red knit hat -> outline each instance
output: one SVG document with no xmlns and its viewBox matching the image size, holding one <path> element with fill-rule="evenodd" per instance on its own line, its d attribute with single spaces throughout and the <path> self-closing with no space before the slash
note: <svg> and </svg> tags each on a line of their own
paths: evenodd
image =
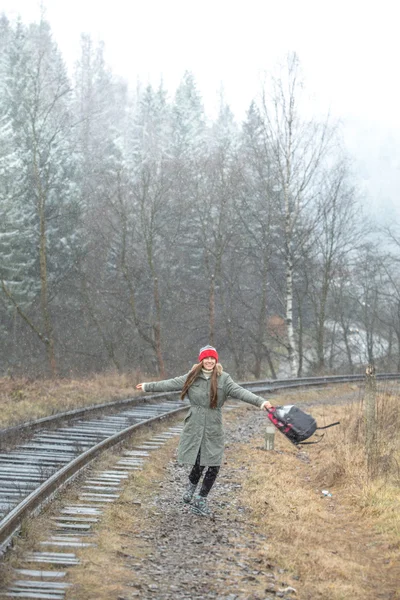
<svg viewBox="0 0 400 600">
<path fill-rule="evenodd" d="M 217 362 L 218 360 L 218 355 L 217 350 L 213 347 L 209 345 L 206 346 L 200 349 L 199 357 L 198 358 L 199 362 L 201 362 L 204 358 L 211 357 L 215 358 Z"/>
</svg>

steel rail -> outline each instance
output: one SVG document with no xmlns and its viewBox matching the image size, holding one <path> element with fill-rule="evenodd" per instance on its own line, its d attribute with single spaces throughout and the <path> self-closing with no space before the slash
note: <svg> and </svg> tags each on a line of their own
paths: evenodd
<svg viewBox="0 0 400 600">
<path fill-rule="evenodd" d="M 25 498 L 0 521 L 0 553 L 9 543 L 11 539 L 18 530 L 23 520 L 36 511 L 55 495 L 64 486 L 77 476 L 77 474 L 104 451 L 121 443 L 134 432 L 138 430 L 172 417 L 188 409 L 188 405 L 186 405 L 171 411 L 132 425 L 102 441 L 81 454 L 51 476 L 36 489 Z"/>
<path fill-rule="evenodd" d="M 11 440 L 28 435 L 44 427 L 53 426 L 89 415 L 94 416 L 105 411 L 147 403 L 161 397 L 175 397 L 177 392 L 160 393 L 144 396 L 140 396 L 94 405 L 59 413 L 0 430 L 0 447 Z M 348 383 L 354 381 L 364 381 L 366 375 L 342 375 L 270 380 L 261 380 L 240 382 L 241 387 L 261 393 L 272 393 L 278 389 L 285 389 L 342 383 Z M 400 373 L 380 373 L 376 375 L 376 380 L 391 380 L 400 379 Z"/>
<path fill-rule="evenodd" d="M 147 403 L 153 399 L 168 395 L 169 394 L 158 393 L 147 397 L 141 396 L 104 403 L 91 405 L 61 413 L 58 413 L 35 420 L 25 422 L 18 425 L 0 430 L 0 448 L 4 442 L 30 434 L 45 427 L 51 427 L 57 425 L 90 415 L 95 416 L 104 412 L 125 407 L 133 406 Z"/>
<path fill-rule="evenodd" d="M 353 381 L 365 381 L 365 375 L 361 374 L 348 374 L 346 375 L 342 375 L 310 377 L 301 378 L 285 379 L 267 380 L 249 381 L 241 383 L 242 386 L 250 388 L 259 386 L 263 387 L 267 384 L 271 387 L 281 389 L 287 387 L 306 387 L 314 385 L 337 383 L 345 383 Z M 400 373 L 379 373 L 375 375 L 377 380 L 393 380 L 400 379 Z"/>
</svg>

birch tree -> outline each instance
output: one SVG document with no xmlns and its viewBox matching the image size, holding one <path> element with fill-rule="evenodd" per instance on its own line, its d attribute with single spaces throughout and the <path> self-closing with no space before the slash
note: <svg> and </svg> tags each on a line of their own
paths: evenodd
<svg viewBox="0 0 400 600">
<path fill-rule="evenodd" d="M 303 108 L 301 94 L 303 86 L 298 57 L 295 53 L 288 56 L 286 65 L 277 78 L 272 79 L 270 95 L 264 90 L 262 102 L 262 114 L 266 136 L 269 141 L 269 152 L 274 165 L 276 181 L 276 190 L 279 194 L 283 237 L 281 253 L 285 266 L 286 289 L 285 296 L 285 316 L 287 331 L 287 352 L 291 376 L 296 377 L 298 369 L 298 363 L 293 313 L 295 260 L 300 248 L 308 234 L 303 226 L 303 236 L 298 235 L 299 225 L 303 216 L 313 200 L 315 192 L 313 186 L 316 174 L 323 158 L 327 152 L 331 135 L 327 123 L 321 123 L 314 119 L 308 119 L 301 114 Z M 313 228 L 310 221 L 309 229 Z"/>
</svg>

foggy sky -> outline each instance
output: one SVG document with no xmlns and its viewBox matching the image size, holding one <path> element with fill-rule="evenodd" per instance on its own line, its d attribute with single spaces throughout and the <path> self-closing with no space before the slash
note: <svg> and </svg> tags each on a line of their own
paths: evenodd
<svg viewBox="0 0 400 600">
<path fill-rule="evenodd" d="M 291 50 L 298 53 L 305 74 L 307 90 L 313 94 L 316 110 L 343 121 L 345 144 L 353 156 L 355 168 L 365 195 L 366 202 L 378 219 L 400 219 L 400 203 L 396 195 L 400 185 L 400 126 L 398 78 L 398 35 L 396 3 L 392 0 L 377 2 L 354 0 L 327 2 L 323 0 L 283 0 L 272 2 L 265 0 L 239 0 L 235 3 L 225 0 L 103 0 L 44 0 L 45 10 L 56 40 L 70 69 L 78 56 L 81 32 L 90 33 L 95 41 L 105 41 L 105 57 L 115 73 L 120 75 L 134 86 L 138 80 L 157 85 L 162 77 L 165 86 L 172 95 L 185 70 L 194 72 L 208 114 L 214 117 L 222 84 L 225 97 L 238 119 L 242 119 L 251 100 L 259 93 L 265 71 L 271 68 Z M 0 9 L 13 19 L 19 12 L 25 22 L 38 19 L 40 14 L 40 3 L 35 0 L 0 0 Z"/>
</svg>

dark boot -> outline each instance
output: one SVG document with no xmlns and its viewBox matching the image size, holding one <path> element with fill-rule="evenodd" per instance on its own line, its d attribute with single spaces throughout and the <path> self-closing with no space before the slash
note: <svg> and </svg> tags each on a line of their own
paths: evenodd
<svg viewBox="0 0 400 600">
<path fill-rule="evenodd" d="M 183 502 L 186 503 L 190 503 L 192 500 L 197 484 L 194 484 L 189 481 L 189 482 L 185 491 L 182 497 Z"/>
<path fill-rule="evenodd" d="M 213 514 L 212 513 L 208 505 L 208 501 L 206 497 L 198 495 L 196 495 L 192 504 L 191 509 L 193 513 L 202 516 L 210 516 Z"/>
</svg>

